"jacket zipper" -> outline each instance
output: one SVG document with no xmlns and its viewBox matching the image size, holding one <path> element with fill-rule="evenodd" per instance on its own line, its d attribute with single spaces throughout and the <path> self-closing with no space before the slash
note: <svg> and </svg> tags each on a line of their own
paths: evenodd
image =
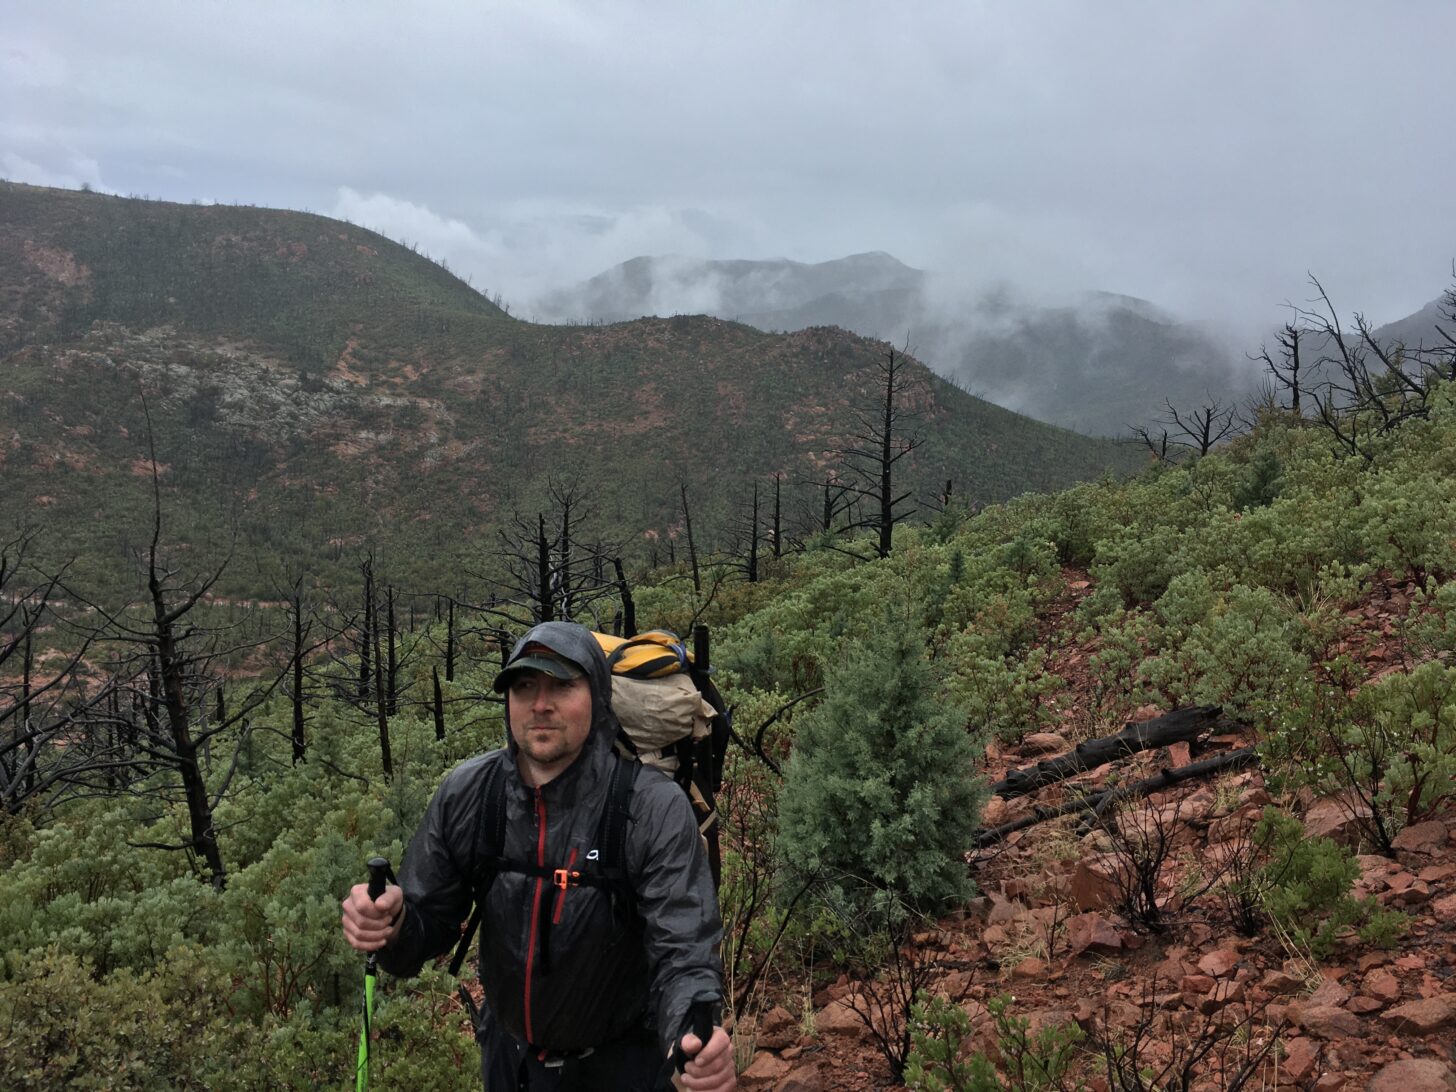
<svg viewBox="0 0 1456 1092">
<path fill-rule="evenodd" d="M 537 945 L 537 925 L 545 881 L 543 877 L 537 877 L 535 884 L 525 970 L 524 995 L 524 1023 L 527 1042 L 534 1043 L 535 1039 L 532 1026 L 531 989 L 534 959 Z M 539 787 L 534 789 L 538 827 L 537 865 L 544 868 L 547 833 L 547 819 L 544 798 Z"/>
<path fill-rule="evenodd" d="M 553 917 L 553 924 L 560 924 L 567 888 L 564 883 L 559 889 L 555 905 Z M 566 872 L 571 872 L 577 858 L 578 850 L 574 846 L 570 851 L 566 867 Z"/>
</svg>

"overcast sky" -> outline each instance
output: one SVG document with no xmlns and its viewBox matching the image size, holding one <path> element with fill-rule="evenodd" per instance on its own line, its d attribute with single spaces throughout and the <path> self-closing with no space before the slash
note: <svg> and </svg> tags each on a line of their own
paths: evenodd
<svg viewBox="0 0 1456 1092">
<path fill-rule="evenodd" d="M 1456 7 L 1450 0 L 1249 2 L 847 2 L 419 2 L 207 0 L 5 0 L 0 16 L 0 174 L 9 179 L 185 200 L 234 201 L 331 213 L 412 241 L 522 308 L 536 291 L 584 278 L 637 254 L 820 260 L 883 249 L 914 266 L 1015 283 L 1033 294 L 1096 288 L 1144 297 L 1180 314 L 1255 327 L 1282 321 L 1281 303 L 1307 297 L 1306 272 L 1318 274 L 1342 308 L 1385 322 L 1417 309 L 1448 285 L 1456 252 L 1456 144 L 1451 138 Z"/>
</svg>

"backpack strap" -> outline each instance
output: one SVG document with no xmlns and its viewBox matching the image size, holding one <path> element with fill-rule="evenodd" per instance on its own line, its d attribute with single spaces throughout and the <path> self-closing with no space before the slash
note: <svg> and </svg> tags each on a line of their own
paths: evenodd
<svg viewBox="0 0 1456 1092">
<path fill-rule="evenodd" d="M 494 764 L 488 772 L 481 793 L 481 801 L 470 867 L 470 875 L 473 886 L 474 908 L 452 958 L 449 969 L 452 977 L 458 975 L 480 923 L 486 898 L 498 872 L 505 841 L 506 808 L 505 776 L 507 759 Z"/>
<path fill-rule="evenodd" d="M 613 754 L 615 760 L 595 841 L 596 859 L 588 859 L 581 871 L 504 858 L 506 814 L 505 772 L 504 762 L 492 767 L 482 791 L 482 802 L 472 865 L 475 906 L 450 963 L 450 975 L 458 976 L 483 915 L 485 902 L 496 876 L 504 870 L 550 881 L 559 890 L 577 886 L 601 887 L 610 894 L 614 913 L 619 910 L 618 897 L 633 895 L 626 864 L 626 835 L 631 799 L 640 762 Z M 551 899 L 541 899 L 537 930 L 543 973 L 550 971 Z"/>
</svg>

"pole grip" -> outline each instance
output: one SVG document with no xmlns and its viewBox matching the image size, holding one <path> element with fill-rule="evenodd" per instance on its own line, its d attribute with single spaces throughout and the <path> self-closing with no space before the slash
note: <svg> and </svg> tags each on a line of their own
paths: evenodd
<svg viewBox="0 0 1456 1092">
<path fill-rule="evenodd" d="M 391 870 L 389 861 L 385 858 L 377 856 L 370 859 L 367 864 L 370 875 L 368 887 L 368 895 L 372 901 L 376 901 L 385 892 Z"/>
</svg>

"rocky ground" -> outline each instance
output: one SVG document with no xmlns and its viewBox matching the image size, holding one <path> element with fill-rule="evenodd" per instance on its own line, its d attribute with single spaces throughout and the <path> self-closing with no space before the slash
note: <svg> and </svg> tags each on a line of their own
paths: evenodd
<svg viewBox="0 0 1456 1092">
<path fill-rule="evenodd" d="M 1365 853 L 1354 893 L 1409 914 L 1409 930 L 1389 949 L 1374 948 L 1349 935 L 1324 960 L 1268 929 L 1249 937 L 1239 932 L 1230 906 L 1207 886 L 1248 843 L 1248 833 L 1271 798 L 1259 769 L 1248 769 L 1169 788 L 1135 810 L 1132 829 L 1142 845 L 1165 839 L 1168 857 L 1156 891 L 1158 924 L 1134 923 L 1116 909 L 1126 891 L 1107 831 L 1078 828 L 1075 816 L 1038 824 L 972 856 L 971 868 L 982 893 L 966 910 L 917 935 L 907 959 L 933 992 L 959 1003 L 970 1016 L 974 1043 L 1006 1069 L 1015 1059 L 997 1056 L 989 1001 L 1010 994 L 1012 1013 L 1029 1019 L 1031 1028 L 1074 1024 L 1083 1032 L 1071 1083 L 1106 1092 L 1137 1088 L 1456 1091 L 1456 809 L 1401 832 L 1393 859 Z M 887 990 L 842 978 L 831 985 L 790 995 L 735 1032 L 746 1064 L 739 1087 L 804 1092 L 897 1087 L 863 1016 Z M 1065 730 L 1032 734 L 1013 747 L 990 747 L 985 760 L 987 780 L 1068 750 L 1087 735 L 1088 649 L 1060 621 L 1088 586 L 1082 574 L 1069 572 L 1066 595 L 1044 624 L 1066 690 L 1055 699 Z M 990 800 L 985 820 L 988 827 L 1062 800 L 1071 787 L 1094 790 L 1119 777 L 1123 783 L 1258 741 L 1233 729 L 1200 742 L 1151 750 L 1023 798 Z M 1402 659 L 1392 621 L 1406 610 L 1401 589 L 1352 611 L 1348 645 L 1376 671 Z M 1303 798 L 1274 801 L 1302 815 L 1308 829 L 1358 849 L 1358 828 L 1341 800 Z M 1128 1068 L 1165 1075 L 1147 1083 L 1110 1079 L 1100 1043 L 1121 1043 Z M 1194 1078 L 1185 1086 L 1174 1077 L 1191 1061 Z M 1136 721 L 1166 712 L 1149 706 L 1133 714 Z"/>
</svg>

